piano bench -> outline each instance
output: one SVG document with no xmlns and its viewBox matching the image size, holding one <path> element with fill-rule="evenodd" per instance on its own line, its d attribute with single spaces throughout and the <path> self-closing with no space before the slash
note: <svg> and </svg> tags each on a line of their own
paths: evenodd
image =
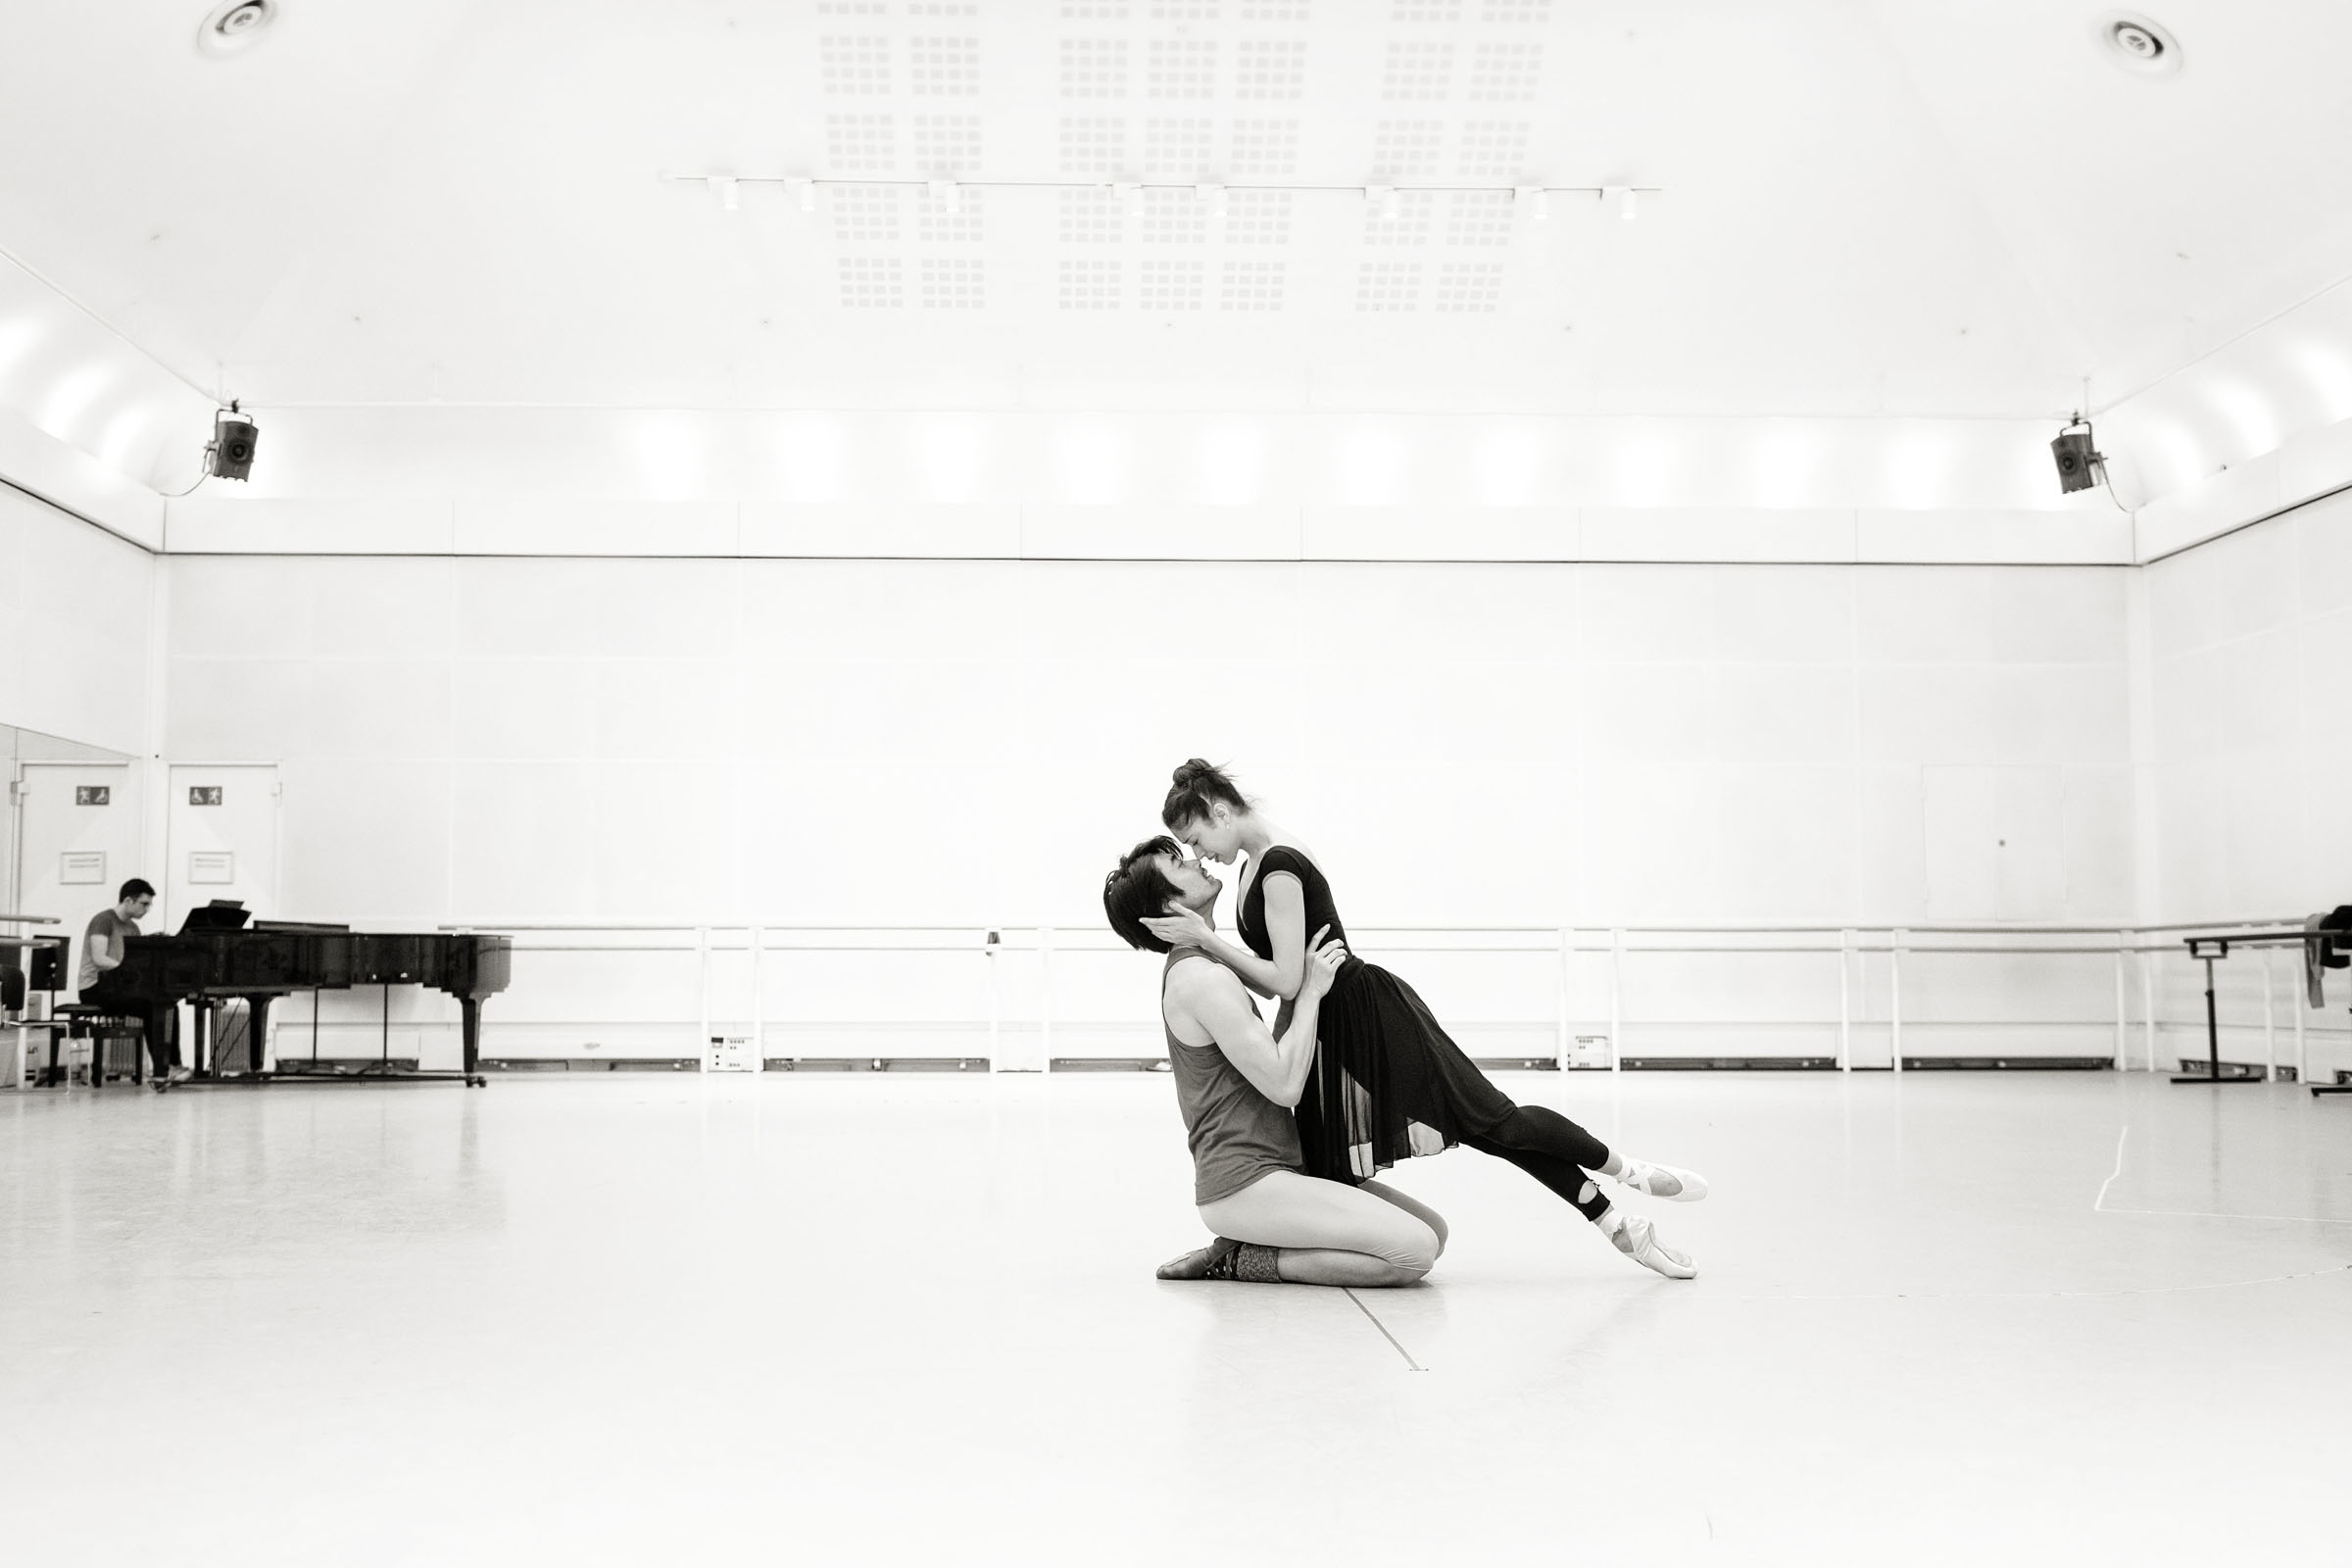
<svg viewBox="0 0 2352 1568">
<path fill-rule="evenodd" d="M 65 1024 L 68 1039 L 90 1039 L 90 1082 L 93 1087 L 103 1087 L 112 1062 L 120 1061 L 120 1070 L 135 1084 L 143 1081 L 145 1054 L 145 1020 L 101 1004 L 63 1004 L 52 1008 L 53 1017 Z"/>
</svg>

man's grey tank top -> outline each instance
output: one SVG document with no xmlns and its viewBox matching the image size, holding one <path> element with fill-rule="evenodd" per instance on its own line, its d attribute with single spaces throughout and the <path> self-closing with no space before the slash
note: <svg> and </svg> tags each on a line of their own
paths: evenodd
<svg viewBox="0 0 2352 1568">
<path fill-rule="evenodd" d="M 1178 962 L 1193 956 L 1214 963 L 1215 959 L 1196 945 L 1174 948 L 1162 971 L 1163 1024 L 1177 1096 L 1196 1168 L 1196 1204 L 1207 1204 L 1242 1191 L 1269 1171 L 1300 1169 L 1300 1148 L 1294 1114 L 1261 1095 L 1214 1044 L 1197 1047 L 1183 1042 L 1165 1027 L 1164 1004 L 1167 976 Z"/>
</svg>

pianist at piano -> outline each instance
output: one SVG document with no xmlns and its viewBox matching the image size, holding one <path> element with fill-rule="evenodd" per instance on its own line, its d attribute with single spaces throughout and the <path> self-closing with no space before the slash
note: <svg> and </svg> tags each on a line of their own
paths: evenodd
<svg viewBox="0 0 2352 1568">
<path fill-rule="evenodd" d="M 114 982 L 127 951 L 127 939 L 141 935 L 138 920 L 150 910 L 156 890 L 145 879 L 133 878 L 122 884 L 116 904 L 93 914 L 84 932 L 77 983 L 79 1001 L 85 1004 L 104 1007 L 140 1020 L 150 1062 L 158 1082 L 179 1082 L 189 1075 L 177 1058 L 173 1009 L 156 1005 L 148 999 L 133 996 Z"/>
<path fill-rule="evenodd" d="M 507 987 L 511 973 L 511 942 L 505 936 L 471 932 L 359 932 L 339 924 L 250 919 L 240 900 L 217 900 L 189 910 L 179 931 L 170 935 L 123 935 L 119 938 L 120 962 L 103 977 L 99 990 L 113 1011 L 146 1020 L 152 1037 L 188 1003 L 196 1005 L 188 1073 L 167 1068 L 157 1087 L 175 1085 L 191 1074 L 200 1081 L 262 1084 L 288 1078 L 456 1080 L 480 1087 L 479 1039 L 482 1002 Z M 460 1004 L 462 1065 L 459 1071 L 422 1072 L 391 1059 L 389 1041 L 392 989 L 408 986 L 440 990 Z M 378 992 L 383 1047 L 379 1060 L 352 1072 L 316 1056 L 316 996 L 323 991 Z M 274 1068 L 269 1063 L 269 1021 L 273 1001 L 306 991 L 314 998 L 311 1053 L 280 1053 Z M 216 1005 L 231 1001 L 244 1004 L 234 1052 L 211 1035 Z"/>
</svg>

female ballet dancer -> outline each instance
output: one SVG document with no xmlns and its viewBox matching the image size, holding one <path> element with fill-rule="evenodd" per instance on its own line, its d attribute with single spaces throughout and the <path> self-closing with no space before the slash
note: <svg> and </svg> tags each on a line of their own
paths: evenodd
<svg viewBox="0 0 2352 1568">
<path fill-rule="evenodd" d="M 1300 1175 L 1298 1131 L 1289 1107 L 1297 1102 L 1314 1055 L 1318 1004 L 1346 958 L 1345 948 L 1320 934 L 1303 961 L 1295 1004 L 1281 1039 L 1269 1032 L 1233 973 L 1196 946 L 1171 947 L 1146 931 L 1143 918 L 1186 907 L 1206 923 L 1222 884 L 1197 859 L 1187 859 L 1172 839 L 1161 837 L 1135 847 L 1105 879 L 1103 903 L 1110 924 L 1132 947 L 1168 954 L 1161 984 L 1161 1013 L 1178 1099 L 1196 1167 L 1196 1203 L 1215 1242 L 1158 1269 L 1160 1279 L 1300 1283 L 1358 1287 L 1407 1285 L 1425 1276 L 1445 1247 L 1446 1225 L 1434 1211 L 1378 1182 L 1341 1183 Z"/>
<path fill-rule="evenodd" d="M 1599 1189 L 1595 1174 L 1649 1196 L 1689 1202 L 1705 1197 L 1707 1183 L 1692 1172 L 1625 1157 L 1567 1118 L 1542 1105 L 1517 1106 L 1459 1050 L 1409 986 L 1386 970 L 1351 956 L 1342 964 L 1318 1009 L 1320 1047 L 1297 1114 L 1304 1173 L 1337 1181 L 1360 1181 L 1403 1158 L 1460 1144 L 1509 1161 L 1571 1203 L 1632 1259 L 1673 1279 L 1696 1276 L 1690 1257 L 1658 1242 L 1651 1220 L 1619 1210 Z M 1159 941 L 1202 949 L 1261 995 L 1285 999 L 1274 1028 L 1284 1031 L 1305 973 L 1307 929 L 1323 926 L 1338 943 L 1346 938 L 1328 884 L 1313 859 L 1252 807 L 1223 771 L 1196 758 L 1177 769 L 1161 811 L 1163 824 L 1198 856 L 1229 864 L 1249 857 L 1235 915 L 1247 952 L 1222 939 L 1195 908 L 1181 905 L 1144 924 Z"/>
</svg>

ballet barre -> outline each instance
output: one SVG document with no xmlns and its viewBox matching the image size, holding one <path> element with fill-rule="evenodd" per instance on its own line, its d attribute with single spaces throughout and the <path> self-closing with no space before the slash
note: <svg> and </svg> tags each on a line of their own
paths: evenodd
<svg viewBox="0 0 2352 1568">
<path fill-rule="evenodd" d="M 1551 1056 L 1565 1068 L 1580 1028 L 1606 1022 L 1610 1070 L 1622 1071 L 1631 1000 L 1626 973 L 1633 960 L 1785 956 L 1837 959 L 1835 1012 L 1779 1021 L 1828 1035 L 1818 1060 L 1844 1072 L 1857 1070 L 1855 1043 L 1876 1028 L 1896 1073 L 1941 1057 L 1905 1055 L 1921 1013 L 1905 1001 L 1913 966 L 2019 959 L 2073 963 L 2103 956 L 2113 964 L 2112 1051 L 2098 1053 L 2119 1070 L 2159 1070 L 2159 959 L 2183 951 L 2182 933 L 2233 941 L 2279 932 L 2298 916 L 2122 926 L 2072 923 L 1658 922 L 1619 925 L 1354 926 L 1350 946 L 1363 955 L 1523 955 L 1552 963 L 1552 1020 L 1533 1011 L 1492 1021 L 1497 1027 L 1541 1029 L 1553 1036 Z M 986 1003 L 951 1022 L 923 1017 L 867 1021 L 986 1029 L 989 1070 L 1007 1070 L 1004 1051 L 1050 1067 L 1057 1039 L 1114 1026 L 1066 1012 L 1069 985 L 1055 983 L 1063 964 L 1133 960 L 1133 953 L 1104 929 L 1044 925 L 887 925 L 873 922 L 577 923 L 541 920 L 468 923 L 442 929 L 509 931 L 518 952 L 558 955 L 642 954 L 684 982 L 676 960 L 691 959 L 694 973 L 690 1017 L 706 1043 L 715 1016 L 764 1042 L 776 977 L 770 962 L 798 956 L 904 956 L 909 965 L 978 955 L 987 966 Z M 2070 1007 L 2046 1016 L 1984 1018 L 1985 1029 L 2106 1027 L 2105 1015 Z M 2269 1077 L 2278 1072 L 2286 1020 L 2276 1013 L 2266 950 L 2262 1018 Z M 2293 1068 L 2308 1080 L 2304 1011 L 2292 1008 Z M 1927 1023 L 1942 1038 L 1981 1025 L 1940 1013 Z M 716 960 L 749 955 L 749 974 L 714 968 Z M 541 1027 L 598 1022 L 549 1015 L 524 1020 Z M 1669 1020 L 1636 1017 L 1632 1028 L 1685 1027 Z M 1605 957 L 1597 974 L 1578 961 Z"/>
</svg>

